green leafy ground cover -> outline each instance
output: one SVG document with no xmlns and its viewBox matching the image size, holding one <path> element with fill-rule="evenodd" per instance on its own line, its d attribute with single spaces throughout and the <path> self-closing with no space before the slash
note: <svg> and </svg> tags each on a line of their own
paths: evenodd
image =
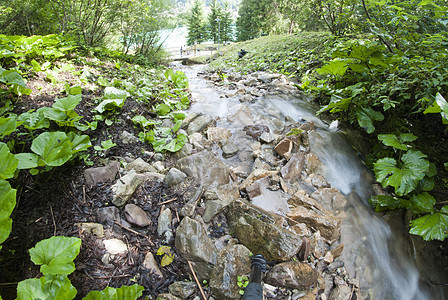
<svg viewBox="0 0 448 300">
<path fill-rule="evenodd" d="M 78 166 L 98 166 L 106 151 L 110 153 L 118 143 L 116 155 L 132 154 L 137 157 L 146 151 L 177 152 L 187 140 L 185 136 L 177 133 L 185 116 L 179 110 L 187 108 L 189 104 L 188 81 L 183 73 L 164 68 L 154 69 L 143 66 L 129 64 L 110 55 L 109 51 L 102 51 L 102 59 L 77 52 L 72 43 L 57 35 L 25 37 L 0 35 L 0 126 L 1 130 L 0 153 L 0 249 L 4 247 L 0 262 L 11 267 L 18 259 L 24 267 L 23 259 L 15 254 L 31 243 L 39 243 L 30 250 L 31 260 L 37 265 L 42 265 L 40 271 L 45 276 L 21 280 L 28 269 L 13 268 L 2 274 L 2 282 L 14 285 L 14 281 L 20 281 L 17 287 L 17 299 L 73 299 L 77 293 L 67 276 L 76 269 L 73 261 L 79 252 L 81 240 L 70 237 L 53 237 L 49 239 L 36 240 L 39 236 L 48 237 L 48 232 L 40 232 L 38 236 L 28 235 L 32 228 L 21 231 L 23 219 L 23 210 L 34 209 L 41 204 L 25 195 L 27 190 L 36 190 L 33 186 L 43 184 L 53 188 L 51 183 L 58 185 L 59 176 L 67 169 L 76 170 Z M 87 295 L 85 299 L 124 299 L 135 299 L 141 295 L 143 289 L 136 286 L 117 290 L 109 289 Z M 126 148 L 119 141 L 124 128 L 141 137 L 138 147 Z M 53 204 L 51 194 L 41 195 L 46 199 L 43 205 L 60 206 L 59 202 Z M 141 128 L 130 121 L 138 118 L 147 120 Z M 16 241 L 29 240 L 18 247 Z M 52 219 L 56 222 L 51 208 Z M 82 294 L 86 292 L 82 286 Z M 12 298 L 8 291 L 7 297 Z"/>
<path fill-rule="evenodd" d="M 448 220 L 446 200 L 448 186 L 447 173 L 447 154 L 445 145 L 447 141 L 447 122 L 448 70 L 446 48 L 446 32 L 415 37 L 406 50 L 392 52 L 373 35 L 367 35 L 339 38 L 323 33 L 316 34 L 308 33 L 284 36 L 270 36 L 232 45 L 223 49 L 222 55 L 210 63 L 211 67 L 223 71 L 232 70 L 244 73 L 260 70 L 279 72 L 296 79 L 298 89 L 315 95 L 315 99 L 322 106 L 318 114 L 338 119 L 346 126 L 363 132 L 365 140 L 370 143 L 370 150 L 364 154 L 366 164 L 375 174 L 378 181 L 391 195 L 370 198 L 371 205 L 378 211 L 398 209 L 408 209 L 412 215 L 409 232 L 428 240 L 445 240 L 448 235 Z M 249 52 L 242 58 L 238 58 L 237 53 L 241 48 Z"/>
</svg>

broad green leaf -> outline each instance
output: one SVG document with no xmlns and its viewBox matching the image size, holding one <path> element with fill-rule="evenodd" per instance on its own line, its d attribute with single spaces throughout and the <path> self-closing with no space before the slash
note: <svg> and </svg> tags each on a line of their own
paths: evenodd
<svg viewBox="0 0 448 300">
<path fill-rule="evenodd" d="M 424 213 L 433 212 L 434 210 L 434 206 L 436 203 L 436 199 L 428 193 L 425 192 L 417 195 L 413 195 L 411 199 L 412 203 L 412 211 L 416 213 Z"/>
<path fill-rule="evenodd" d="M 97 79 L 96 83 L 102 86 L 106 87 L 110 84 L 109 83 L 106 79 L 101 76 Z"/>
<path fill-rule="evenodd" d="M 424 240 L 428 241 L 436 239 L 443 241 L 448 235 L 448 215 L 441 213 L 436 213 L 423 216 L 411 221 L 411 227 L 409 233 L 421 236 Z M 445 207 L 441 209 L 443 213 Z"/>
<path fill-rule="evenodd" d="M 97 112 L 102 113 L 107 110 L 115 110 L 117 107 L 120 108 L 124 105 L 125 100 L 123 99 L 110 99 L 108 100 L 103 100 L 94 110 L 99 111 Z"/>
<path fill-rule="evenodd" d="M 13 84 L 23 87 L 26 87 L 26 85 L 21 75 L 16 71 L 12 70 L 10 70 L 3 72 L 3 74 L 2 74 L 6 80 L 6 84 L 8 85 Z"/>
<path fill-rule="evenodd" d="M 375 211 L 380 212 L 386 210 L 392 210 L 403 207 L 403 199 L 391 196 L 382 195 L 378 195 L 376 196 L 372 196 L 369 200 L 370 204 L 375 207 Z"/>
<path fill-rule="evenodd" d="M 12 226 L 12 220 L 9 218 L 16 204 L 16 190 L 11 188 L 10 184 L 6 180 L 0 179 L 0 244 L 6 240 L 10 234 Z"/>
<path fill-rule="evenodd" d="M 63 275 L 59 276 L 44 276 L 38 279 L 35 278 L 31 279 L 27 279 L 20 282 L 17 287 L 17 300 L 70 300 L 76 297 L 77 291 L 75 287 L 71 283 L 69 279 L 66 276 Z"/>
<path fill-rule="evenodd" d="M 23 122 L 24 127 L 28 129 L 29 130 L 34 130 L 43 128 L 47 128 L 50 126 L 50 122 L 48 118 L 44 115 L 43 110 L 39 109 L 38 111 L 34 112 L 31 110 L 18 116 L 18 120 L 22 122 Z"/>
<path fill-rule="evenodd" d="M 55 109 L 52 107 L 43 107 L 38 110 L 39 113 L 41 113 L 47 118 L 54 121 L 59 122 L 65 121 L 67 118 L 67 116 L 65 112 Z"/>
<path fill-rule="evenodd" d="M 127 91 L 115 88 L 116 87 L 106 87 L 104 91 L 104 94 L 103 99 L 119 99 L 124 100 L 129 97 L 130 97 L 130 95 Z"/>
<path fill-rule="evenodd" d="M 20 126 L 15 118 L 6 118 L 2 117 L 1 119 L 0 117 L 0 137 L 2 137 L 2 138 L 9 135 L 16 130 L 17 127 Z"/>
<path fill-rule="evenodd" d="M 375 128 L 373 124 L 373 121 L 383 121 L 384 119 L 384 115 L 380 112 L 376 111 L 371 108 L 367 108 L 361 107 L 357 110 L 357 117 L 359 126 L 363 128 L 368 132 L 366 133 L 370 133 L 374 132 Z"/>
<path fill-rule="evenodd" d="M 179 134 L 176 138 L 170 141 L 169 143 L 164 146 L 164 149 L 170 152 L 176 152 L 182 149 L 186 142 L 188 142 L 188 138 L 187 136 L 183 134 Z"/>
<path fill-rule="evenodd" d="M 170 106 L 164 103 L 161 103 L 157 105 L 155 109 L 157 114 L 160 116 L 164 116 L 168 114 L 171 110 Z"/>
<path fill-rule="evenodd" d="M 152 120 L 147 120 L 144 116 L 138 115 L 132 118 L 133 123 L 139 125 L 143 128 L 147 128 L 149 127 L 157 124 L 157 122 Z"/>
<path fill-rule="evenodd" d="M 87 135 L 82 135 L 80 136 L 72 132 L 68 132 L 67 136 L 72 145 L 72 152 L 74 153 L 85 150 L 92 146 L 90 141 L 90 137 Z"/>
<path fill-rule="evenodd" d="M 35 153 L 39 155 L 46 165 L 51 166 L 60 166 L 69 160 L 72 156 L 72 149 L 71 144 L 64 132 L 44 132 L 34 139 L 31 146 L 31 150 Z"/>
<path fill-rule="evenodd" d="M 21 170 L 24 169 L 30 169 L 38 167 L 38 159 L 39 159 L 38 155 L 37 155 L 33 153 L 18 153 L 20 154 L 15 154 L 15 156 L 18 160 L 18 165 L 17 169 Z"/>
<path fill-rule="evenodd" d="M 425 176 L 419 183 L 418 188 L 423 191 L 431 191 L 435 186 L 435 182 L 433 177 L 429 177 Z"/>
<path fill-rule="evenodd" d="M 348 67 L 346 62 L 344 61 L 338 60 L 334 60 L 329 63 L 318 69 L 315 70 L 321 75 L 326 74 L 330 74 L 334 76 L 343 76 L 345 73 Z"/>
<path fill-rule="evenodd" d="M 142 286 L 135 284 L 131 286 L 123 286 L 119 288 L 115 288 L 109 287 L 101 291 L 92 291 L 88 293 L 86 297 L 83 298 L 83 300 L 134 300 L 141 296 L 144 289 Z"/>
<path fill-rule="evenodd" d="M 31 62 L 33 69 L 35 72 L 39 72 L 42 71 L 41 65 L 35 60 L 33 59 Z"/>
<path fill-rule="evenodd" d="M 174 121 L 184 120 L 186 116 L 185 117 L 185 113 L 173 112 L 171 112 L 171 116 L 173 117 Z"/>
<path fill-rule="evenodd" d="M 426 156 L 422 153 L 420 151 L 410 150 L 402 156 L 400 167 L 393 158 L 386 158 L 378 160 L 374 165 L 374 170 L 378 181 L 385 187 L 389 185 L 394 187 L 396 192 L 399 196 L 407 194 L 413 190 L 414 190 L 420 180 L 424 178 L 425 174 L 429 167 L 429 162 L 425 160 Z"/>
<path fill-rule="evenodd" d="M 81 94 L 73 95 L 69 94 L 67 97 L 58 99 L 56 101 L 52 106 L 54 109 L 65 112 L 70 111 L 75 109 L 82 99 Z"/>
<path fill-rule="evenodd" d="M 74 260 L 79 253 L 81 245 L 81 239 L 74 237 L 54 236 L 52 237 L 38 242 L 35 247 L 29 250 L 32 261 L 37 265 L 41 265 L 40 271 L 45 275 L 67 275 L 71 273 L 75 270 Z"/>
<path fill-rule="evenodd" d="M 68 94 L 73 95 L 78 95 L 82 94 L 82 88 L 79 86 L 73 86 L 75 87 L 70 87 L 68 90 Z"/>
<path fill-rule="evenodd" d="M 404 151 L 408 150 L 408 146 L 403 142 L 411 142 L 418 138 L 417 137 L 411 134 L 401 134 L 398 138 L 396 135 L 392 134 L 378 134 L 378 139 L 382 141 L 386 146 L 390 146 L 400 150 L 404 150 Z"/>
<path fill-rule="evenodd" d="M 442 117 L 443 121 L 444 124 L 448 124 L 448 103 L 443 96 L 439 93 L 437 93 L 436 96 L 436 100 L 431 107 L 428 107 L 424 112 L 424 114 L 431 113 L 440 113 Z"/>
<path fill-rule="evenodd" d="M 107 150 L 117 145 L 110 139 L 106 140 L 101 142 L 101 147 L 97 146 L 94 147 L 94 149 L 98 151 L 102 151 Z"/>
<path fill-rule="evenodd" d="M 8 179 L 14 177 L 14 175 L 18 165 L 18 161 L 15 157 L 10 151 L 8 147 L 5 143 L 1 142 L 0 143 L 0 179 Z"/>
</svg>

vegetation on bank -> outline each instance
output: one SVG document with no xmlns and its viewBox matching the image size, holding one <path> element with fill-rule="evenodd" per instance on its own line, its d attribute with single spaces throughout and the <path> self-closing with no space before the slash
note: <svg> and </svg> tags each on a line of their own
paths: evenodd
<svg viewBox="0 0 448 300">
<path fill-rule="evenodd" d="M 91 56 L 87 51 L 79 52 L 73 41 L 58 35 L 24 37 L 0 35 L 0 132 L 0 248 L 10 235 L 13 221 L 10 217 L 17 204 L 17 191 L 22 188 L 16 178 L 26 171 L 33 176 L 44 173 L 51 175 L 55 168 L 78 161 L 89 165 L 102 156 L 102 152 L 116 145 L 110 140 L 91 140 L 98 128 L 113 127 L 115 123 L 121 122 L 120 109 L 131 99 L 139 103 L 145 110 L 135 111 L 131 121 L 141 130 L 139 138 L 149 143 L 155 151 L 166 151 L 175 152 L 181 149 L 187 139 L 185 135 L 177 133 L 185 116 L 181 111 L 189 106 L 188 82 L 184 74 L 161 67 L 157 69 L 128 63 L 122 59 L 122 54 L 97 48 L 90 51 L 98 56 Z M 52 298 L 57 299 L 73 299 L 77 293 L 67 276 L 75 270 L 73 261 L 79 252 L 81 242 L 78 238 L 56 237 L 39 242 L 30 252 L 32 262 L 41 266 L 42 277 L 20 282 L 17 289 L 18 299 Z M 105 290 L 102 297 L 116 293 L 124 293 L 134 300 L 141 292 L 141 288 L 131 287 L 120 290 Z M 95 151 L 89 152 L 92 142 L 96 142 Z M 50 105 L 38 104 L 43 100 Z M 85 299 L 94 298 L 88 295 Z M 32 86 L 26 83 L 33 82 Z"/>
<path fill-rule="evenodd" d="M 330 114 L 347 125 L 364 132 L 372 150 L 365 157 L 366 165 L 372 169 L 377 179 L 389 192 L 389 196 L 377 196 L 370 199 L 372 206 L 378 211 L 402 208 L 411 211 L 410 233 L 422 236 L 426 240 L 444 240 L 448 235 L 448 208 L 446 198 L 448 188 L 446 151 L 448 115 L 448 76 L 446 31 L 433 34 L 424 34 L 416 41 L 392 52 L 373 33 L 346 37 L 337 37 L 328 33 L 306 33 L 295 35 L 269 36 L 234 44 L 223 49 L 223 54 L 210 63 L 211 67 L 225 72 L 230 69 L 244 73 L 261 70 L 283 73 L 298 80 L 297 88 L 314 95 L 321 107 L 317 114 Z M 238 52 L 241 48 L 249 52 L 239 59 Z"/>
</svg>

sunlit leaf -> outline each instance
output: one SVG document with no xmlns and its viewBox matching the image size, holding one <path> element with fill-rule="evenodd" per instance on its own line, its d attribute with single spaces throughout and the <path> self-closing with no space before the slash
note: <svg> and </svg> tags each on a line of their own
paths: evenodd
<svg viewBox="0 0 448 300">
<path fill-rule="evenodd" d="M 72 285 L 70 281 L 67 277 L 63 275 L 57 276 L 53 276 L 44 276 L 38 279 L 34 278 L 24 280 L 18 283 L 17 290 L 17 300 L 36 300 L 40 299 L 42 300 L 46 299 L 50 300 L 70 300 L 76 297 L 77 292 L 76 288 Z"/>
<path fill-rule="evenodd" d="M 411 227 L 409 233 L 421 236 L 424 240 L 428 241 L 436 239 L 442 241 L 448 237 L 448 215 L 443 213 L 436 213 L 423 216 L 411 221 Z M 444 213 L 448 213 L 448 209 L 445 209 L 446 205 L 442 210 L 442 212 L 447 211 Z"/>
<path fill-rule="evenodd" d="M 417 195 L 413 195 L 411 199 L 412 203 L 412 211 L 416 213 L 420 213 L 433 212 L 434 210 L 434 206 L 436 202 L 436 198 L 425 192 Z"/>
<path fill-rule="evenodd" d="M 383 121 L 384 119 L 384 115 L 380 112 L 376 111 L 371 108 L 360 107 L 357 111 L 357 117 L 359 126 L 363 128 L 368 132 L 366 133 L 370 133 L 374 132 L 375 128 L 373 124 L 374 121 Z"/>
<path fill-rule="evenodd" d="M 109 287 L 101 291 L 92 291 L 88 293 L 86 297 L 83 298 L 83 300 L 134 300 L 141 296 L 144 289 L 142 286 L 135 284 L 131 286 L 123 286 L 119 288 L 115 288 Z"/>
<path fill-rule="evenodd" d="M 6 180 L 0 179 L 0 244 L 6 240 L 10 234 L 12 226 L 12 221 L 10 218 L 11 213 L 16 205 L 16 190 L 11 188 L 10 184 Z"/>
<path fill-rule="evenodd" d="M 14 177 L 14 175 L 18 165 L 18 160 L 10 151 L 8 147 L 5 143 L 1 142 L 0 143 L 0 179 L 8 179 Z"/>
<path fill-rule="evenodd" d="M 31 150 L 35 153 L 39 155 L 46 165 L 51 166 L 60 166 L 69 160 L 72 156 L 72 146 L 65 133 L 61 132 L 44 132 L 34 139 L 31 146 Z"/>
<path fill-rule="evenodd" d="M 348 67 L 346 62 L 345 61 L 337 60 L 333 60 L 326 65 L 316 70 L 319 74 L 323 75 L 324 74 L 329 74 L 335 76 L 343 76 L 345 73 Z"/>
</svg>

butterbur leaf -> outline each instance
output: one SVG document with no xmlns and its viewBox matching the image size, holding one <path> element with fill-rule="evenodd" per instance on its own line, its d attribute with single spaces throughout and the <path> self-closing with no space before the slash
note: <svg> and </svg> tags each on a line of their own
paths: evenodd
<svg viewBox="0 0 448 300">
<path fill-rule="evenodd" d="M 402 156 L 400 167 L 393 158 L 386 158 L 378 160 L 374 165 L 374 170 L 378 181 L 385 187 L 389 185 L 394 187 L 396 193 L 400 196 L 407 194 L 413 190 L 414 190 L 420 180 L 424 178 L 425 174 L 429 167 L 429 162 L 425 160 L 426 156 L 422 153 L 420 151 L 410 150 Z"/>
<path fill-rule="evenodd" d="M 0 118 L 0 137 L 8 136 L 9 135 L 16 130 L 16 128 L 22 123 L 18 124 L 16 119 L 14 118 L 2 118 L 4 117 Z"/>
<path fill-rule="evenodd" d="M 413 220 L 410 222 L 411 227 L 409 233 L 421 236 L 424 240 L 428 241 L 436 239 L 443 241 L 448 235 L 448 214 L 438 213 L 430 214 L 426 215 Z M 442 212 L 446 211 L 445 207 L 442 208 Z"/>
<path fill-rule="evenodd" d="M 24 169 L 30 169 L 38 167 L 38 162 L 39 158 L 38 155 L 37 155 L 33 153 L 18 153 L 20 154 L 15 154 L 15 156 L 18 160 L 18 164 L 17 169 L 21 170 Z"/>
<path fill-rule="evenodd" d="M 90 141 L 90 137 L 87 135 L 82 135 L 80 136 L 72 132 L 68 132 L 67 136 L 72 145 L 72 152 L 74 153 L 85 150 L 92 146 Z"/>
<path fill-rule="evenodd" d="M 103 99 L 119 99 L 124 100 L 129 97 L 130 97 L 130 95 L 127 91 L 123 90 L 113 87 L 106 87 L 104 91 L 104 94 Z"/>
<path fill-rule="evenodd" d="M 69 94 L 67 97 L 58 99 L 56 101 L 52 106 L 55 109 L 65 112 L 75 109 L 82 99 L 82 98 L 81 94 L 77 94 L 75 95 Z"/>
<path fill-rule="evenodd" d="M 33 69 L 36 72 L 40 72 L 42 70 L 41 66 L 37 61 L 33 59 L 31 62 Z"/>
<path fill-rule="evenodd" d="M 137 284 L 130 286 L 123 286 L 119 288 L 115 288 L 109 287 L 101 291 L 93 291 L 89 292 L 87 296 L 82 299 L 85 300 L 134 300 L 141 296 L 144 289 L 143 287 Z"/>
<path fill-rule="evenodd" d="M 10 184 L 6 180 L 0 179 L 0 244 L 4 242 L 8 237 L 11 231 L 12 225 L 12 220 L 9 218 L 16 204 L 16 190 L 11 188 Z"/>
<path fill-rule="evenodd" d="M 70 300 L 76 297 L 77 291 L 75 287 L 71 283 L 69 279 L 64 275 L 58 276 L 44 276 L 38 279 L 35 278 L 31 279 L 27 279 L 20 282 L 17 287 L 17 300 L 34 300 L 38 299 L 65 300 Z"/>
<path fill-rule="evenodd" d="M 403 143 L 407 142 L 411 142 L 418 138 L 414 135 L 410 134 L 401 134 L 398 138 L 396 135 L 392 134 L 378 134 L 378 139 L 383 142 L 386 146 L 390 146 L 395 148 L 401 150 L 405 151 L 408 150 L 408 146 Z"/>
<path fill-rule="evenodd" d="M 41 265 L 40 271 L 45 275 L 67 275 L 71 273 L 75 270 L 75 265 L 73 261 L 79 253 L 81 245 L 81 239 L 74 237 L 53 236 L 53 237 L 38 242 L 35 247 L 29 250 L 32 261 L 37 265 Z"/>
<path fill-rule="evenodd" d="M 107 100 L 103 100 L 94 110 L 99 111 L 97 112 L 102 113 L 107 110 L 114 110 L 117 108 L 121 108 L 124 104 L 125 100 L 123 99 L 109 99 Z"/>
<path fill-rule="evenodd" d="M 375 211 L 380 212 L 386 210 L 392 210 L 403 207 L 403 201 L 405 200 L 396 197 L 383 195 L 379 195 L 375 196 L 372 196 L 369 200 L 370 204 L 375 207 Z"/>
<path fill-rule="evenodd" d="M 51 166 L 60 166 L 69 160 L 72 156 L 72 146 L 65 133 L 61 132 L 44 132 L 34 139 L 31 146 L 31 150 L 35 153 L 39 155 L 41 159 L 46 165 Z"/>
<path fill-rule="evenodd" d="M 160 116 L 164 116 L 168 114 L 171 110 L 170 106 L 164 103 L 161 103 L 157 105 L 155 111 L 156 109 L 156 113 Z"/>
<path fill-rule="evenodd" d="M 18 160 L 14 155 L 10 153 L 10 151 L 8 147 L 5 143 L 1 142 L 0 143 L 0 179 L 8 179 L 14 177 L 15 171 L 17 168 L 18 164 Z"/>
<path fill-rule="evenodd" d="M 319 74 L 323 75 L 324 74 L 330 74 L 334 76 L 343 76 L 345 73 L 348 67 L 346 62 L 345 61 L 337 60 L 333 60 L 326 65 L 316 70 Z"/>
<path fill-rule="evenodd" d="M 109 85 L 109 83 L 105 78 L 101 77 L 99 77 L 96 82 L 98 85 L 105 86 L 105 87 Z"/>
<path fill-rule="evenodd" d="M 361 107 L 357 110 L 357 117 L 359 126 L 363 128 L 368 132 L 366 133 L 370 133 L 374 132 L 375 128 L 373 124 L 373 121 L 380 121 L 384 120 L 384 115 L 380 112 L 376 111 L 371 108 L 367 108 Z"/>
<path fill-rule="evenodd" d="M 422 213 L 433 212 L 434 210 L 434 206 L 436 203 L 436 199 L 428 193 L 425 192 L 417 195 L 413 195 L 411 199 L 412 203 L 412 211 L 416 213 Z"/>
</svg>

